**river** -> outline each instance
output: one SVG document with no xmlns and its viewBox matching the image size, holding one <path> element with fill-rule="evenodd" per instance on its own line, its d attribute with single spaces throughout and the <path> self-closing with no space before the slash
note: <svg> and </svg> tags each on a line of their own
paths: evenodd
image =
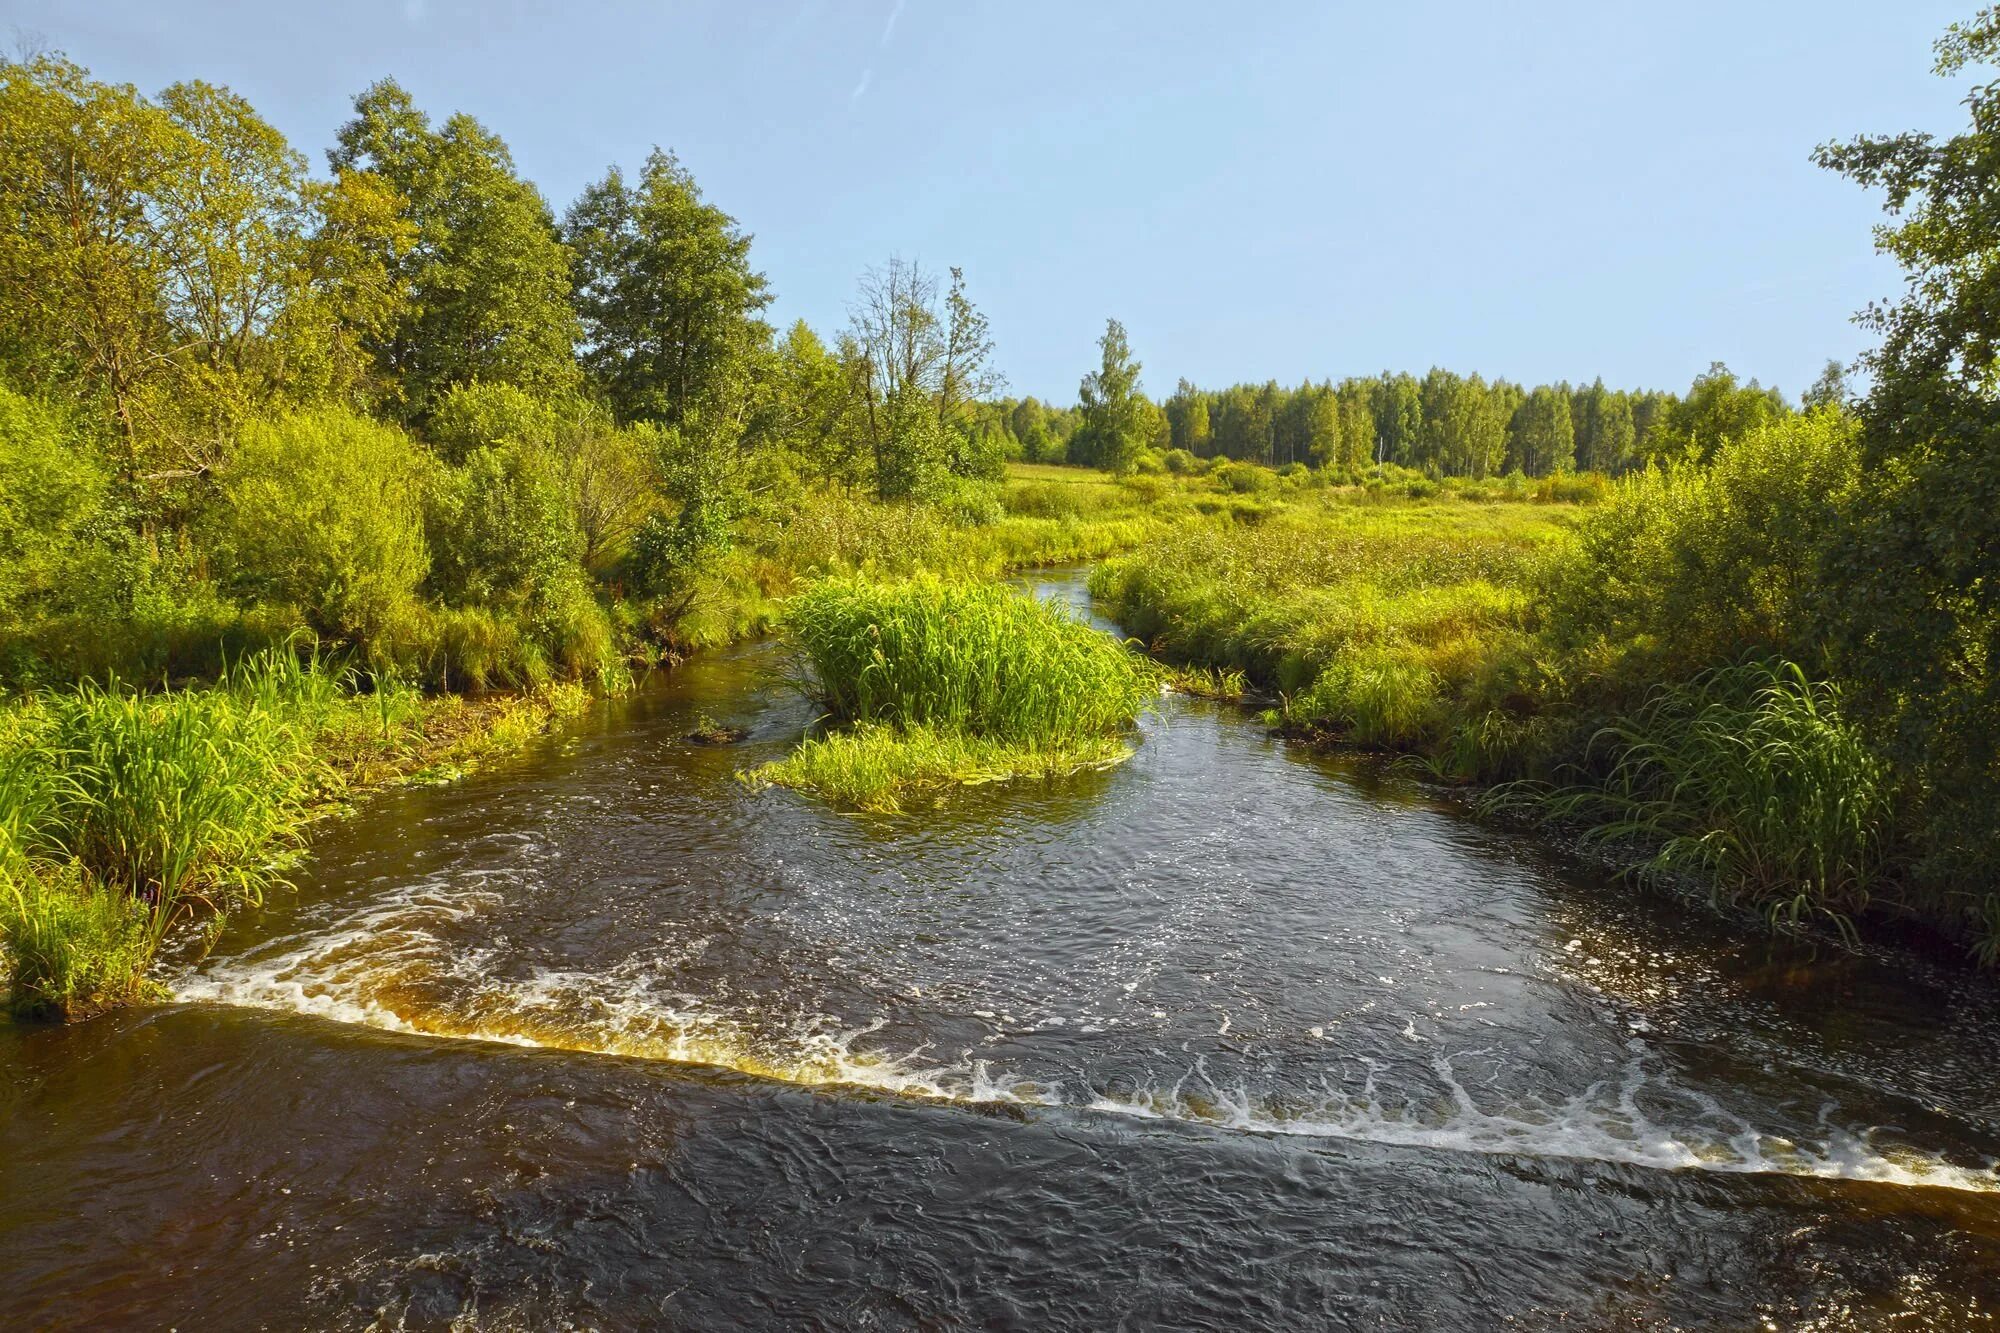
<svg viewBox="0 0 2000 1333">
<path fill-rule="evenodd" d="M 2000 987 L 1971 971 L 1891 952 L 1819 957 L 1644 898 L 1524 837 L 1477 824 L 1441 795 L 1374 762 L 1289 747 L 1235 707 L 1166 697 L 1128 764 L 1054 784 L 983 786 L 903 817 L 855 817 L 785 791 L 747 792 L 733 773 L 784 752 L 812 717 L 773 642 L 710 653 L 460 785 L 390 791 L 320 831 L 297 888 L 235 923 L 210 958 L 174 979 L 177 1001 L 65 1028 L 0 1028 L 0 1327 L 1013 1329 L 1970 1328 L 2000 1317 Z M 700 712 L 750 729 L 743 745 L 705 748 L 684 738 Z M 1041 592 L 1082 603 L 1075 573 L 1040 578 Z"/>
</svg>

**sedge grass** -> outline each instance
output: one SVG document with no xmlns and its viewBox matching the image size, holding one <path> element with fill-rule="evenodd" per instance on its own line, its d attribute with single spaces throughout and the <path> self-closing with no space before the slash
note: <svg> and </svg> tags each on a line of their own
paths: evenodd
<svg viewBox="0 0 2000 1333">
<path fill-rule="evenodd" d="M 1117 736 L 1087 736 L 1068 742 L 1027 744 L 939 731 L 926 727 L 900 728 L 873 722 L 807 739 L 790 756 L 743 775 L 749 787 L 781 786 L 812 793 L 841 805 L 871 813 L 894 813 L 905 809 L 912 797 L 960 786 L 1028 779 L 1048 779 L 1115 764 L 1131 755 L 1129 743 Z"/>
<path fill-rule="evenodd" d="M 1760 907 L 1775 924 L 1822 918 L 1852 937 L 1852 922 L 1887 881 L 1895 859 L 1893 795 L 1887 769 L 1841 712 L 1839 690 L 1789 662 L 1749 661 L 1656 689 L 1642 707 L 1599 730 L 1567 783 L 1512 783 L 1488 795 L 1489 805 L 1581 827 L 1586 841 L 1642 849 L 1630 870 L 1665 879 L 1691 878 L 1719 896 Z"/>
<path fill-rule="evenodd" d="M 1028 744 L 1062 742 L 1117 733 L 1130 726 L 1156 690 L 1152 674 L 1136 656 L 1062 607 L 995 584 L 954 583 L 922 577 L 899 585 L 835 579 L 814 584 L 792 599 L 785 622 L 810 667 L 816 692 L 839 721 L 874 721 Z"/>
<path fill-rule="evenodd" d="M 1131 753 L 1124 736 L 1158 690 L 1157 675 L 1149 664 L 1066 609 L 999 585 L 947 582 L 925 577 L 897 584 L 835 578 L 811 585 L 791 600 L 785 620 L 810 673 L 809 688 L 846 729 L 805 740 L 792 756 L 747 775 L 753 786 L 781 784 L 869 810 L 895 810 L 906 792 L 1014 777 L 1048 776 L 1116 762 Z"/>
<path fill-rule="evenodd" d="M 305 644 L 290 643 L 230 664 L 213 687 L 147 692 L 92 684 L 0 709 L 0 964 L 15 1013 L 77 1016 L 158 993 L 145 974 L 176 926 L 192 926 L 192 944 L 209 941 L 229 911 L 258 904 L 301 852 L 308 822 L 354 788 L 400 779 L 450 777 L 545 730 L 552 720 L 578 712 L 589 696 L 576 684 L 551 685 L 529 695 L 471 702 L 451 695 L 432 701 L 384 676 L 368 694 L 354 693 L 355 677 Z"/>
</svg>

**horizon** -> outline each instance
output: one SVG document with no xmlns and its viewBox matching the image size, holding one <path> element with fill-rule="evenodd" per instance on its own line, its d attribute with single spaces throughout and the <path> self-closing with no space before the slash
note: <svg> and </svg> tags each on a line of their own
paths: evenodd
<svg viewBox="0 0 2000 1333">
<path fill-rule="evenodd" d="M 895 255 L 966 272 L 971 296 L 991 317 L 1007 394 L 1070 404 L 1108 318 L 1124 323 L 1155 400 L 1184 377 L 1205 388 L 1444 368 L 1527 384 L 1557 381 L 1679 391 L 1716 360 L 1795 399 L 1829 358 L 1848 363 L 1871 342 L 1852 315 L 1896 290 L 1895 267 L 1871 246 L 1881 199 L 1812 166 L 1812 147 L 1856 134 L 1957 123 L 1961 88 L 1929 75 L 1930 46 L 1960 9 L 1927 3 L 1891 16 L 1860 5 L 1737 14 L 1716 5 L 1617 16 L 1563 4 L 1534 26 L 1448 4 L 1419 15 L 1331 14 L 1298 5 L 1247 17 L 1173 7 L 1174 21 L 1124 24 L 1131 7 L 1070 19 L 1082 29 L 889 0 L 854 13 L 806 0 L 780 18 L 713 5 L 608 7 L 577 23 L 414 0 L 294 17 L 212 4 L 213 24 L 174 20 L 123 0 L 85 12 L 35 0 L 15 6 L 15 32 L 145 93 L 198 77 L 242 93 L 324 175 L 326 149 L 363 87 L 394 77 L 435 121 L 463 110 L 500 135 L 557 216 L 612 164 L 632 171 L 655 143 L 677 154 L 710 199 L 753 235 L 752 263 L 772 281 L 771 323 L 837 333 L 862 271 Z M 674 77 L 659 81 L 646 62 L 663 49 Z M 561 96 L 521 95 L 553 78 Z"/>
</svg>

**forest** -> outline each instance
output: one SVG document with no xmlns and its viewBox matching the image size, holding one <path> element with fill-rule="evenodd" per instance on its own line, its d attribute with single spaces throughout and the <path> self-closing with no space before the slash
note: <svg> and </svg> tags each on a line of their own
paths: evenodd
<svg viewBox="0 0 2000 1333">
<path fill-rule="evenodd" d="M 845 328 L 774 327 L 751 236 L 666 148 L 606 172 L 559 212 L 472 114 L 423 109 L 393 80 L 363 89 L 319 168 L 237 94 L 197 81 L 146 94 L 47 53 L 0 67 L 0 675 L 0 910 L 17 1008 L 91 1008 L 146 992 L 145 967 L 173 934 L 256 902 L 326 805 L 382 782 L 458 772 L 496 730 L 524 735 L 693 652 L 779 629 L 798 638 L 853 733 L 753 779 L 820 787 L 892 809 L 905 751 L 851 750 L 871 725 L 922 732 L 924 784 L 1110 762 L 1146 691 L 1071 632 L 950 590 L 1028 566 L 1099 560 L 1091 589 L 1170 683 L 1254 701 L 1295 738 L 1410 754 L 1440 783 L 1473 784 L 1490 816 L 1572 830 L 1631 875 L 1792 929 L 1909 931 L 1994 963 L 2000 950 L 2000 392 L 1999 230 L 1986 196 L 2000 159 L 2000 93 L 1976 90 L 1964 132 L 1829 141 L 1818 162 L 1885 197 L 1879 244 L 1908 275 L 1903 295 L 1864 314 L 1880 343 L 1854 368 L 1834 364 L 1795 400 L 1717 363 L 1679 391 L 1515 382 L 1439 368 L 1147 394 L 1138 353 L 1114 318 L 1072 405 L 1008 397 L 971 275 L 890 257 L 857 278 Z M 1006 671 L 1066 674 L 1108 707 L 971 695 L 934 634 L 990 622 L 993 646 L 1034 642 Z M 904 625 L 910 668 L 888 694 L 845 689 L 871 670 L 851 636 Z M 2000 23 L 1990 12 L 1940 42 L 1941 74 L 1993 63 Z"/>
</svg>

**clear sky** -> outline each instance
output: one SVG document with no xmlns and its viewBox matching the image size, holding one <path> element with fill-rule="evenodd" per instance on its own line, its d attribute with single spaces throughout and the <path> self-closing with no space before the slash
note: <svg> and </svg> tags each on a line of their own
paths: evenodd
<svg viewBox="0 0 2000 1333">
<path fill-rule="evenodd" d="M 326 3 L 0 0 L 0 24 L 35 34 L 104 77 L 155 89 L 196 76 L 242 92 L 323 169 L 323 151 L 362 86 L 393 75 L 436 117 L 465 109 L 502 135 L 558 212 L 611 162 L 635 166 L 654 143 L 676 150 L 706 192 L 756 236 L 753 258 L 773 281 L 776 319 L 840 327 L 860 271 L 896 252 L 934 267 L 963 265 L 1013 390 L 1071 402 L 1107 315 L 1123 319 L 1156 396 L 1184 375 L 1206 386 L 1443 366 L 1530 382 L 1602 376 L 1618 386 L 1679 388 L 1715 359 L 1797 395 L 1828 357 L 1849 358 L 1866 344 L 1851 312 L 1894 289 L 1894 271 L 1870 249 L 1879 202 L 1807 161 L 1815 143 L 1860 132 L 1956 128 L 1962 89 L 1930 76 L 1930 42 L 1974 1 L 1854 0 L 1525 3 L 947 3 L 943 0 L 800 0 L 542 4 L 408 0 Z"/>
</svg>

